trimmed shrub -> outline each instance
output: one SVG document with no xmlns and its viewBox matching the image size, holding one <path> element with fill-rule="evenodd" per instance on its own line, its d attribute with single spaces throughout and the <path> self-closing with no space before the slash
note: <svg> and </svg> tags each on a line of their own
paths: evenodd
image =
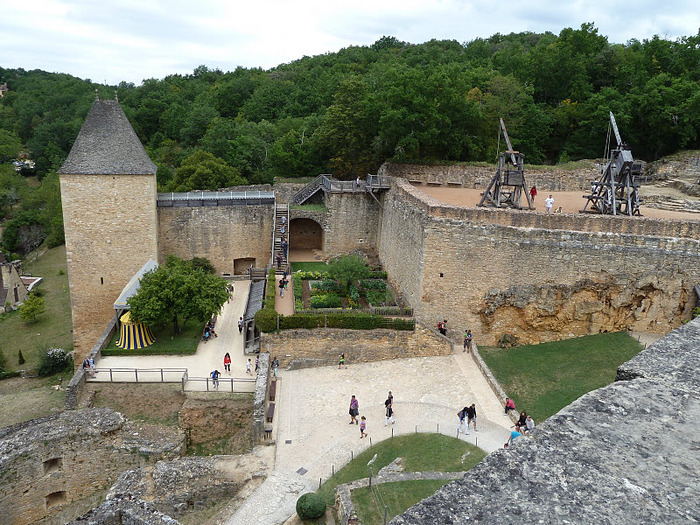
<svg viewBox="0 0 700 525">
<path fill-rule="evenodd" d="M 387 284 L 385 280 L 377 279 L 366 279 L 360 281 L 360 285 L 362 289 L 367 291 L 372 290 L 385 291 L 387 288 Z"/>
<path fill-rule="evenodd" d="M 382 270 L 378 270 L 380 271 L 370 271 L 368 277 L 370 279 L 377 279 L 386 280 L 387 278 L 387 272 Z"/>
<path fill-rule="evenodd" d="M 305 493 L 297 500 L 296 507 L 296 512 L 301 519 L 310 520 L 321 518 L 325 512 L 326 508 L 326 504 L 323 497 L 316 493 Z"/>
<path fill-rule="evenodd" d="M 360 299 L 360 295 L 359 291 L 356 286 L 352 285 L 350 285 L 348 291 L 348 298 L 355 303 L 359 303 Z"/>
<path fill-rule="evenodd" d="M 310 304 L 311 308 L 338 308 L 342 306 L 342 300 L 339 296 L 332 294 L 325 294 L 321 295 L 315 295 L 310 298 Z"/>
<path fill-rule="evenodd" d="M 46 377 L 61 372 L 73 364 L 72 358 L 65 350 L 58 348 L 51 348 L 42 353 L 39 366 L 37 372 L 39 376 Z"/>
<path fill-rule="evenodd" d="M 255 313 L 255 326 L 262 332 L 274 332 L 277 328 L 277 312 L 272 308 L 264 308 Z"/>
</svg>

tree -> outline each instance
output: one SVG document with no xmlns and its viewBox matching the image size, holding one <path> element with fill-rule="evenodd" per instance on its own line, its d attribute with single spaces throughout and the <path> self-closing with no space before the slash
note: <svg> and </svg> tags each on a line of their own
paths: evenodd
<svg viewBox="0 0 700 525">
<path fill-rule="evenodd" d="M 170 186 L 170 191 L 183 192 L 198 190 L 217 190 L 221 188 L 245 184 L 246 180 L 240 176 L 240 171 L 230 166 L 223 160 L 207 152 L 199 150 L 184 160 L 176 172 Z"/>
<path fill-rule="evenodd" d="M 16 159 L 23 147 L 21 140 L 15 133 L 0 128 L 0 163 Z"/>
<path fill-rule="evenodd" d="M 30 293 L 19 308 L 19 315 L 22 320 L 36 322 L 36 316 L 45 312 L 45 305 L 44 298 L 40 297 L 33 293 Z"/>
<path fill-rule="evenodd" d="M 207 321 L 218 311 L 228 298 L 227 282 L 218 276 L 205 272 L 202 268 L 207 266 L 200 261 L 194 265 L 192 261 L 185 261 L 170 254 L 165 264 L 145 274 L 141 281 L 138 293 L 128 300 L 132 316 L 138 321 L 151 326 L 162 326 L 172 321 L 175 336 L 181 332 L 181 328 L 191 319 L 201 322 Z"/>
<path fill-rule="evenodd" d="M 342 257 L 336 258 L 331 261 L 328 266 L 327 272 L 330 277 L 344 284 L 346 292 L 346 294 L 351 283 L 358 280 L 368 278 L 370 270 L 365 259 L 358 255 L 348 255 Z"/>
<path fill-rule="evenodd" d="M 24 253 L 28 253 L 35 250 L 35 260 L 38 259 L 38 250 L 46 237 L 45 229 L 40 224 L 34 223 L 27 225 L 21 226 L 18 231 L 18 241 Z"/>
</svg>

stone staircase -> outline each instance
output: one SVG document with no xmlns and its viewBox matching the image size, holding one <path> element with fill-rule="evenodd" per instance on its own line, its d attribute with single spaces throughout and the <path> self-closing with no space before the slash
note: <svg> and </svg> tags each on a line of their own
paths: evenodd
<svg viewBox="0 0 700 525">
<path fill-rule="evenodd" d="M 290 272 L 289 261 L 289 205 L 285 204 L 277 204 L 275 210 L 275 230 L 273 236 L 274 240 L 273 257 L 273 265 L 277 270 L 282 272 L 286 270 Z M 284 249 L 284 243 L 287 243 L 287 250 Z"/>
</svg>

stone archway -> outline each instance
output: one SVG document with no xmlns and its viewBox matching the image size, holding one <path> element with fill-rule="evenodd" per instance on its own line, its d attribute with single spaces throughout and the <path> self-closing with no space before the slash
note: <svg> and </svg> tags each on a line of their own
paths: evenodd
<svg viewBox="0 0 700 525">
<path fill-rule="evenodd" d="M 324 232 L 320 224 L 312 219 L 302 218 L 299 218 L 290 220 L 289 239 L 291 252 L 290 255 L 294 260 L 293 254 L 306 254 L 313 257 L 314 252 L 323 252 L 324 240 Z"/>
</svg>

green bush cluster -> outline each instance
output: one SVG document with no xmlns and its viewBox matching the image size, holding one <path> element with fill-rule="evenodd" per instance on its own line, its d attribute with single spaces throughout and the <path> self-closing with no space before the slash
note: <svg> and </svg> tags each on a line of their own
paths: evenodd
<svg viewBox="0 0 700 525">
<path fill-rule="evenodd" d="M 369 272 L 368 279 L 377 279 L 384 280 L 384 282 L 387 278 L 387 272 L 383 270 L 375 270 Z"/>
<path fill-rule="evenodd" d="M 46 377 L 60 372 L 70 367 L 72 367 L 73 363 L 72 357 L 64 350 L 59 348 L 51 348 L 42 353 L 39 366 L 37 371 L 39 376 Z"/>
<path fill-rule="evenodd" d="M 338 295 L 332 294 L 322 294 L 318 295 L 315 295 L 310 298 L 310 304 L 311 308 L 338 308 L 342 306 L 342 299 Z"/>
<path fill-rule="evenodd" d="M 360 286 L 363 290 L 367 291 L 372 290 L 376 290 L 383 291 L 387 289 L 387 284 L 385 280 L 379 279 L 365 279 L 360 281 Z"/>
<path fill-rule="evenodd" d="M 280 329 L 309 329 L 325 327 L 334 328 L 364 330 L 369 330 L 379 328 L 386 328 L 400 330 L 413 330 L 413 320 L 397 319 L 389 319 L 381 316 L 364 313 L 337 313 L 319 314 L 303 313 L 290 316 L 280 316 Z M 272 328 L 269 332 L 275 329 L 274 324 Z"/>
<path fill-rule="evenodd" d="M 321 293 L 325 292 L 338 293 L 343 292 L 342 285 L 331 279 L 325 279 L 321 281 L 313 281 L 311 284 L 312 295 L 316 290 Z"/>
<path fill-rule="evenodd" d="M 359 304 L 360 299 L 360 295 L 359 291 L 356 286 L 352 285 L 351 284 L 348 290 L 348 298 L 353 302 L 357 304 Z"/>
<path fill-rule="evenodd" d="M 366 298 L 369 304 L 376 306 L 384 306 L 386 302 L 387 295 L 386 291 L 370 290 L 366 292 Z"/>
<path fill-rule="evenodd" d="M 297 500 L 296 507 L 296 512 L 301 519 L 308 520 L 312 520 L 320 518 L 325 512 L 326 508 L 326 504 L 322 496 L 316 493 L 305 493 Z"/>
<path fill-rule="evenodd" d="M 301 304 L 303 294 L 302 285 L 302 278 L 297 274 L 292 274 L 292 280 L 293 290 L 295 301 L 295 308 L 301 311 L 302 307 L 296 307 L 296 303 L 298 300 Z"/>
</svg>

